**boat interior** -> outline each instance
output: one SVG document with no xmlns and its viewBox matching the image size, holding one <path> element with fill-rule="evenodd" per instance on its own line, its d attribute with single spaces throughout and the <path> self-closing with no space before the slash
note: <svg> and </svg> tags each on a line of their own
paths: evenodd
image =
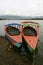
<svg viewBox="0 0 43 65">
<path fill-rule="evenodd" d="M 17 35 L 21 34 L 20 33 L 19 29 L 15 27 L 11 26 L 8 26 L 6 30 L 8 34 L 12 36 Z"/>
<path fill-rule="evenodd" d="M 29 26 L 25 27 L 23 29 L 23 34 L 26 36 L 37 36 L 37 33 L 35 29 Z M 19 29 L 15 27 L 11 26 L 8 26 L 6 30 L 8 34 L 12 36 L 15 35 L 19 35 L 20 33 Z"/>
<path fill-rule="evenodd" d="M 26 37 L 27 36 L 37 36 L 37 33 L 35 29 L 29 26 L 25 27 L 24 26 L 23 33 Z"/>
</svg>

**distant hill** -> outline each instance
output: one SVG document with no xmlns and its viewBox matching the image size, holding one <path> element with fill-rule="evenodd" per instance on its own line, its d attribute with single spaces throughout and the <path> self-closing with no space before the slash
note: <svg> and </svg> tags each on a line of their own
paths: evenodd
<svg viewBox="0 0 43 65">
<path fill-rule="evenodd" d="M 9 15 L 2 15 L 4 16 L 0 16 L 0 19 L 3 20 L 3 19 L 6 20 L 18 20 L 21 19 L 19 20 L 24 19 L 29 19 L 27 17 L 21 16 Z"/>
<path fill-rule="evenodd" d="M 2 15 L 1 17 L 0 15 L 0 20 L 43 20 L 43 16 L 22 16 L 10 15 Z"/>
</svg>

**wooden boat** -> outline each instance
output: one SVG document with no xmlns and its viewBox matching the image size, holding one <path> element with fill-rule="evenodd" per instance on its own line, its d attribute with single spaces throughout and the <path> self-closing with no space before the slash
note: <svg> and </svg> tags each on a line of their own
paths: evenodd
<svg viewBox="0 0 43 65">
<path fill-rule="evenodd" d="M 30 51 L 31 52 L 32 52 L 36 49 L 38 41 L 39 35 L 39 24 L 35 22 L 31 22 L 27 21 L 25 22 L 21 22 L 22 28 L 22 34 L 23 42 L 25 46 L 26 49 Z M 29 49 L 27 49 L 27 48 L 28 48 Z"/>
<path fill-rule="evenodd" d="M 8 40 L 14 45 L 19 48 L 21 46 L 22 42 L 22 38 L 20 29 L 21 25 L 16 23 L 13 23 L 5 25 L 5 35 Z"/>
<path fill-rule="evenodd" d="M 17 47 L 17 50 L 19 48 L 20 51 L 23 51 L 26 55 L 28 55 L 27 57 L 29 57 L 30 58 L 30 60 L 33 60 L 33 55 L 34 55 L 34 52 L 36 48 L 38 43 L 38 38 L 39 38 L 39 24 L 35 22 L 29 22 L 29 21 L 26 21 L 26 22 L 21 22 L 21 24 L 17 24 L 17 23 L 11 23 L 11 24 L 7 24 L 7 25 L 5 25 L 5 35 L 7 39 L 15 46 Z M 31 54 L 29 55 L 29 54 Z"/>
</svg>

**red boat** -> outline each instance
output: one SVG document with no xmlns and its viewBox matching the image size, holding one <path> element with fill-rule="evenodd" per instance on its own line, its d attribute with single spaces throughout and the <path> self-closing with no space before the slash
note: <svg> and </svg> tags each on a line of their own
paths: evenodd
<svg viewBox="0 0 43 65">
<path fill-rule="evenodd" d="M 21 22 L 21 25 L 22 25 L 22 37 L 23 37 L 23 42 L 26 48 L 27 48 L 32 52 L 36 49 L 37 46 L 37 43 L 38 43 L 38 38 L 39 38 L 39 24 L 35 22 L 29 22 L 29 21 L 26 21 L 26 22 Z M 26 47 L 27 46 L 27 47 Z"/>
<path fill-rule="evenodd" d="M 21 26 L 21 25 L 16 23 L 13 23 L 5 25 L 5 35 L 8 40 L 14 45 L 19 48 L 21 46 L 22 42 L 21 29 L 20 30 Z"/>
<path fill-rule="evenodd" d="M 21 50 L 19 51 L 23 51 L 27 53 L 26 54 L 30 53 L 31 59 L 34 54 L 34 50 L 35 51 L 38 43 L 39 35 L 39 24 L 35 22 L 31 22 L 27 21 L 25 22 L 21 22 L 21 24 L 13 23 L 5 25 L 5 35 L 8 40 L 15 46 Z M 29 55 L 28 54 L 28 56 L 29 56 Z"/>
</svg>

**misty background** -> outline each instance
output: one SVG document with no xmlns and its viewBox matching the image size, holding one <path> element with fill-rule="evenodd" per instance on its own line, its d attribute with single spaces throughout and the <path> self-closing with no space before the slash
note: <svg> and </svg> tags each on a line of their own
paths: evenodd
<svg viewBox="0 0 43 65">
<path fill-rule="evenodd" d="M 0 15 L 15 15 L 28 16 L 43 16 L 43 0 L 0 0 Z"/>
<path fill-rule="evenodd" d="M 0 0 L 0 18 L 2 18 L 2 20 L 0 20 L 0 36 L 4 36 L 5 35 L 5 31 L 4 30 L 5 24 L 12 23 L 10 22 L 14 23 L 17 22 L 15 23 L 20 23 L 21 21 L 25 21 L 23 20 L 19 20 L 22 19 L 26 19 L 25 22 L 27 19 L 36 18 L 38 17 L 39 19 L 42 18 L 43 18 L 43 0 Z M 33 20 L 31 21 L 38 22 L 40 25 L 40 34 L 42 38 L 41 39 L 43 38 L 43 20 Z M 4 17 L 5 20 L 3 20 Z M 15 19 L 16 19 L 16 20 L 15 21 Z M 17 21 L 17 19 L 18 19 L 18 20 Z"/>
</svg>

